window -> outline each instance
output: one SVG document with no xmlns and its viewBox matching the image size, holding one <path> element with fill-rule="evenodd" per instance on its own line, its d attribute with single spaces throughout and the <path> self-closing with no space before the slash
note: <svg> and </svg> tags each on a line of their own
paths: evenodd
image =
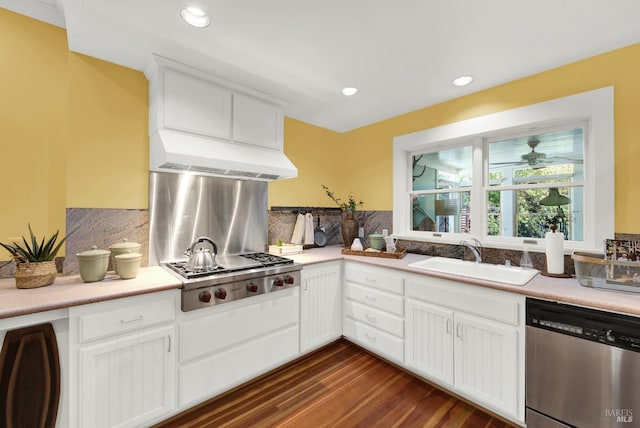
<svg viewBox="0 0 640 428">
<path fill-rule="evenodd" d="M 544 247 L 544 235 L 551 224 L 555 224 L 568 242 L 566 248 L 600 250 L 602 240 L 613 236 L 613 111 L 612 88 L 606 88 L 478 118 L 394 138 L 394 233 L 402 238 L 455 243 L 470 237 L 479 239 L 486 245 L 507 248 L 521 248 L 522 244 Z"/>
</svg>

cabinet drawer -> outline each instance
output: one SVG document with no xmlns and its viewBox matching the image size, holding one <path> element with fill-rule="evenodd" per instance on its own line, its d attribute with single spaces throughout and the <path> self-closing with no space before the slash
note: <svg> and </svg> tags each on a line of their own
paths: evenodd
<svg viewBox="0 0 640 428">
<path fill-rule="evenodd" d="M 357 321 L 367 324 L 385 331 L 401 338 L 404 338 L 404 328 L 403 319 L 395 316 L 352 301 L 346 301 L 344 309 L 345 316 L 350 317 Z"/>
<path fill-rule="evenodd" d="M 116 301 L 104 302 L 110 307 L 118 307 L 118 309 L 101 311 L 99 306 L 90 310 L 89 307 L 83 307 L 82 311 L 88 314 L 78 316 L 80 343 L 151 326 L 175 320 L 176 301 L 174 297 L 157 300 L 150 296 L 148 300 L 136 298 L 135 302 Z"/>
<path fill-rule="evenodd" d="M 345 336 L 383 356 L 399 362 L 403 362 L 403 340 L 368 325 L 346 318 L 344 325 L 344 332 Z"/>
<path fill-rule="evenodd" d="M 347 283 L 345 290 L 345 297 L 368 306 L 383 310 L 399 316 L 403 316 L 403 298 L 399 296 L 390 293 L 386 293 L 375 289 L 350 283 Z"/>
<path fill-rule="evenodd" d="M 383 290 L 394 294 L 403 295 L 403 288 L 404 281 L 403 277 L 399 272 L 373 266 L 354 263 L 347 263 L 345 267 L 345 281 L 352 282 Z"/>
</svg>

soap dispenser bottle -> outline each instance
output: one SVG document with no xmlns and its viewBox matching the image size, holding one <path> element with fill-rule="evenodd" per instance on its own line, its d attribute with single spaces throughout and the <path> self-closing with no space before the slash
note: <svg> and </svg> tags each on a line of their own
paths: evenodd
<svg viewBox="0 0 640 428">
<path fill-rule="evenodd" d="M 520 261 L 520 267 L 523 269 L 529 269 L 533 268 L 533 264 L 531 259 L 527 248 L 525 247 L 522 254 Z"/>
</svg>

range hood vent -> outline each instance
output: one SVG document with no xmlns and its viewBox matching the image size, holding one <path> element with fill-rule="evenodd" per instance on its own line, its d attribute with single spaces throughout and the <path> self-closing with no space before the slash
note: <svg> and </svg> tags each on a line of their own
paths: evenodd
<svg viewBox="0 0 640 428">
<path fill-rule="evenodd" d="M 266 181 L 297 177 L 298 170 L 283 152 L 283 125 L 282 102 L 257 92 L 220 79 L 212 75 L 165 58 L 155 56 L 144 72 L 149 81 L 150 109 L 150 147 L 149 166 L 151 171 L 170 172 L 188 172 L 194 174 L 232 177 Z"/>
<path fill-rule="evenodd" d="M 297 177 L 297 169 L 284 153 L 276 150 L 266 149 L 233 142 L 220 141 L 187 133 L 165 129 L 159 131 L 151 137 L 150 146 L 150 169 L 154 171 L 177 172 L 187 172 L 199 174 L 261 180 L 276 180 Z"/>
</svg>

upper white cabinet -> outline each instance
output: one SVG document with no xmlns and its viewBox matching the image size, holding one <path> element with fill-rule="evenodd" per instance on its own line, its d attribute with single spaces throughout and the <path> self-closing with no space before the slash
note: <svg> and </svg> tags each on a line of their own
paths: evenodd
<svg viewBox="0 0 640 428">
<path fill-rule="evenodd" d="M 283 138 L 283 116 L 279 108 L 272 104 L 251 96 L 238 93 L 233 94 L 233 128 L 232 137 L 234 141 L 255 145 L 278 150 L 282 148 Z"/>
<path fill-rule="evenodd" d="M 164 95 L 164 119 L 163 124 L 165 128 L 179 130 L 216 138 L 231 139 L 231 127 L 232 93 L 229 89 L 203 79 L 170 69 L 163 71 Z"/>
<path fill-rule="evenodd" d="M 283 102 L 251 89 L 240 86 L 210 74 L 174 61 L 159 57 L 155 58 L 144 71 L 150 83 L 150 136 L 164 129 L 184 132 L 224 142 L 247 144 L 264 148 L 283 151 Z"/>
<path fill-rule="evenodd" d="M 301 353 L 305 353 L 338 339 L 342 334 L 342 261 L 305 266 L 301 273 L 302 279 L 300 298 L 300 343 Z"/>
</svg>

